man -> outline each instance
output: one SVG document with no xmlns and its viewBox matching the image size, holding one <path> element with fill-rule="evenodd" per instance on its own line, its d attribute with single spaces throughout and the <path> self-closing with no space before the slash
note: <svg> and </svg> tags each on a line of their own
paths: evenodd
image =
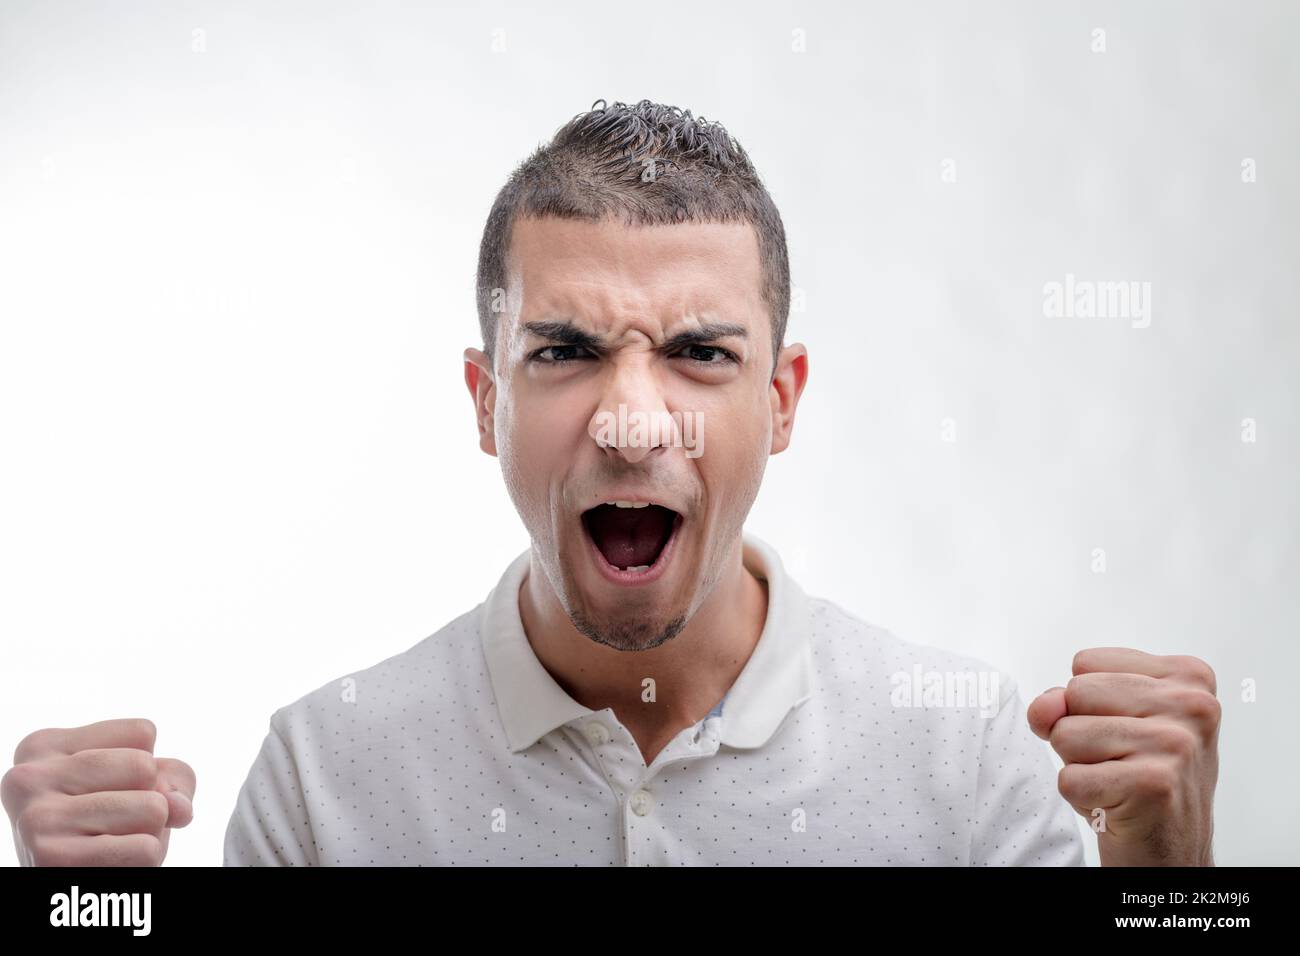
<svg viewBox="0 0 1300 956">
<path fill-rule="evenodd" d="M 1107 647 L 1079 652 L 1069 685 L 1043 693 L 1027 711 L 1010 677 L 980 661 L 905 642 L 800 589 L 769 544 L 743 530 L 770 455 L 787 449 L 809 366 L 804 346 L 784 343 L 790 280 L 782 220 L 743 149 L 718 125 L 668 106 L 597 102 L 516 169 L 494 203 L 481 244 L 477 299 L 484 347 L 463 353 L 482 451 L 499 458 L 508 490 L 532 541 L 483 602 L 405 652 L 326 685 L 277 710 L 227 825 L 226 865 L 673 864 L 1079 865 L 1084 847 L 1071 807 L 1093 825 L 1103 865 L 1209 864 L 1219 718 L 1212 671 L 1199 660 Z M 153 725 L 145 721 L 110 721 L 75 730 L 40 730 L 21 743 L 3 790 L 23 858 L 30 862 L 161 861 L 169 826 L 187 823 L 194 776 L 180 761 L 152 761 Z M 1038 734 L 1066 761 L 1057 780 Z"/>
</svg>

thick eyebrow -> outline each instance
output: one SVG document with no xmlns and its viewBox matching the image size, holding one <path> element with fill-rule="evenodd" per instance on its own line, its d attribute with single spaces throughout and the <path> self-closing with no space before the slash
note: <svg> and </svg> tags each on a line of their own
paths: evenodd
<svg viewBox="0 0 1300 956">
<path fill-rule="evenodd" d="M 664 348 L 673 349 L 686 345 L 705 344 L 724 338 L 731 337 L 747 338 L 748 333 L 744 326 L 730 323 L 705 323 L 698 327 L 686 330 L 669 337 L 664 344 Z"/>
<path fill-rule="evenodd" d="M 522 327 L 527 331 L 542 338 L 568 345 L 583 347 L 595 351 L 604 351 L 603 339 L 566 320 L 556 321 L 528 321 Z M 707 323 L 675 334 L 667 339 L 662 347 L 666 349 L 675 349 L 687 345 L 706 344 L 727 337 L 747 338 L 748 332 L 744 326 L 731 323 Z"/>
<path fill-rule="evenodd" d="M 566 320 L 560 321 L 529 321 L 524 323 L 523 329 L 539 337 L 564 344 L 584 347 L 596 351 L 602 350 L 602 340 L 597 336 Z"/>
</svg>

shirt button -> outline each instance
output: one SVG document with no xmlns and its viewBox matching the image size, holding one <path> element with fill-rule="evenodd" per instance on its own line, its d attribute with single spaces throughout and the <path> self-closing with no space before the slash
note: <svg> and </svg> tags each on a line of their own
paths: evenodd
<svg viewBox="0 0 1300 956">
<path fill-rule="evenodd" d="M 587 738 L 593 745 L 599 746 L 609 742 L 610 738 L 610 734 L 607 728 L 602 724 L 595 722 L 585 725 L 584 732 Z"/>
<path fill-rule="evenodd" d="M 630 806 L 633 812 L 639 816 L 645 816 L 652 810 L 654 802 L 653 798 L 650 793 L 644 790 L 639 790 L 630 797 Z"/>
</svg>

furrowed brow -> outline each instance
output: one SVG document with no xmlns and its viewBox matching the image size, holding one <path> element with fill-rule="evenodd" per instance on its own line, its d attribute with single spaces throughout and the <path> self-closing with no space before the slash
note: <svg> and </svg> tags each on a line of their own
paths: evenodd
<svg viewBox="0 0 1300 956">
<path fill-rule="evenodd" d="M 746 338 L 748 333 L 744 326 L 728 323 L 706 323 L 701 326 L 683 331 L 668 338 L 664 344 L 664 348 L 673 349 L 688 345 L 705 344 L 728 337 Z"/>
<path fill-rule="evenodd" d="M 566 345 L 579 346 L 595 351 L 605 351 L 603 340 L 598 336 L 566 320 L 532 321 L 523 323 L 524 330 L 541 338 Z M 675 349 L 690 345 L 705 344 L 729 337 L 747 338 L 749 332 L 744 326 L 731 323 L 707 323 L 675 334 L 666 339 L 662 347 L 666 349 Z"/>
<path fill-rule="evenodd" d="M 523 324 L 525 331 L 545 339 L 563 344 L 584 347 L 594 351 L 603 349 L 601 338 L 568 321 L 530 321 Z"/>
</svg>

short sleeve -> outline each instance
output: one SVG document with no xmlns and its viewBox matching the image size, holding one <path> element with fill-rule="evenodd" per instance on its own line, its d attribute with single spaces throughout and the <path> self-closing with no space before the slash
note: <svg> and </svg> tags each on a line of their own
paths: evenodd
<svg viewBox="0 0 1300 956">
<path fill-rule="evenodd" d="M 970 865 L 999 866 L 1083 866 L 1083 843 L 1074 809 L 1057 792 L 1057 776 L 1046 742 L 1034 735 L 1028 724 L 1025 705 L 1013 680 L 1004 674 L 1005 691 L 997 713 L 988 719 L 982 740 L 970 854 Z"/>
<path fill-rule="evenodd" d="M 274 713 L 260 750 L 237 797 L 236 804 L 225 833 L 222 865 L 229 866 L 309 866 L 319 864 L 303 795 L 301 781 L 292 751 L 277 728 Z"/>
</svg>

